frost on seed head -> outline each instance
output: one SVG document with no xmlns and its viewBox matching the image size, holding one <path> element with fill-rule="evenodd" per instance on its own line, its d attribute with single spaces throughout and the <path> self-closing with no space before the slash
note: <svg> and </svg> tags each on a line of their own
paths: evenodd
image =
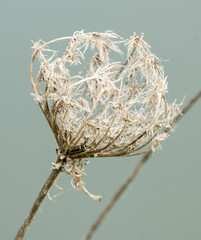
<svg viewBox="0 0 201 240">
<path fill-rule="evenodd" d="M 46 118 L 53 132 L 61 153 L 65 158 L 64 171 L 73 177 L 73 186 L 77 189 L 81 189 L 92 198 L 100 200 L 100 196 L 95 196 L 87 191 L 82 180 L 84 173 L 85 158 L 128 156 L 140 155 L 149 151 L 154 151 L 167 136 L 162 130 L 169 128 L 173 120 L 179 111 L 179 107 L 176 103 L 168 104 L 165 97 L 167 90 L 167 79 L 164 75 L 164 71 L 160 59 L 150 52 L 150 47 L 143 39 L 143 35 L 139 36 L 135 33 L 126 41 L 110 30 L 104 33 L 77 31 L 70 37 L 59 38 L 46 43 L 41 40 L 34 43 L 31 64 L 31 80 L 34 92 L 34 96 Z M 66 42 L 62 53 L 50 48 L 50 44 L 61 41 Z M 32 67 L 36 57 L 40 65 L 37 76 L 33 78 Z M 122 62 L 123 53 L 127 53 Z"/>
</svg>

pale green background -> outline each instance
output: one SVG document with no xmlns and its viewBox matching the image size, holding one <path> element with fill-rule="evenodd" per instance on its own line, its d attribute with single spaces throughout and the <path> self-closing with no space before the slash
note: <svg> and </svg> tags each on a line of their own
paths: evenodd
<svg viewBox="0 0 201 240">
<path fill-rule="evenodd" d="M 42 185 L 50 172 L 51 164 L 54 160 L 56 144 L 50 129 L 37 105 L 29 94 L 32 90 L 29 78 L 29 68 L 31 53 L 32 40 L 42 39 L 46 41 L 63 36 L 71 35 L 75 30 L 96 31 L 104 31 L 110 29 L 127 38 L 136 31 L 138 35 L 145 32 L 145 39 L 152 47 L 152 51 L 161 58 L 170 60 L 165 66 L 169 84 L 168 100 L 172 101 L 176 98 L 180 101 L 186 96 L 185 103 L 201 88 L 201 0 L 164 0 L 137 1 L 133 0 L 71 1 L 60 0 L 54 1 L 30 0 L 1 0 L 0 5 L 0 139 L 1 164 L 0 169 L 0 240 L 13 239 Z M 163 150 L 157 151 L 111 212 L 95 234 L 93 239 L 100 240 L 104 239 L 127 240 L 133 239 L 154 240 L 196 240 L 201 239 L 201 124 L 201 101 L 199 101 L 176 127 L 174 132 L 168 140 L 162 144 Z M 64 193 L 57 197 L 55 203 L 45 200 L 24 239 L 30 240 L 81 239 L 122 182 L 135 166 L 139 158 L 132 157 L 128 158 L 91 159 L 90 164 L 87 168 L 86 186 L 91 192 L 103 195 L 103 199 L 100 203 L 92 200 L 81 192 L 73 190 L 70 184 L 71 176 L 64 175 L 59 177 L 59 184 L 65 189 Z M 52 195 L 60 191 L 54 188 Z"/>
</svg>

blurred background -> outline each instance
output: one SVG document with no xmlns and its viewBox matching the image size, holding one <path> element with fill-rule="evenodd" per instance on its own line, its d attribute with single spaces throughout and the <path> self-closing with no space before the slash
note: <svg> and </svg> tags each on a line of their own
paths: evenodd
<svg viewBox="0 0 201 240">
<path fill-rule="evenodd" d="M 58 37 L 71 36 L 76 30 L 95 31 L 101 31 L 112 30 L 127 39 L 135 32 L 139 35 L 144 32 L 144 38 L 152 47 L 152 52 L 162 59 L 170 61 L 163 64 L 168 78 L 169 93 L 167 98 L 170 103 L 176 98 L 180 103 L 185 95 L 185 103 L 201 89 L 201 2 L 197 0 L 157 0 L 147 1 L 125 0 L 77 1 L 59 0 L 55 1 L 1 0 L 0 7 L 0 117 L 0 150 L 1 154 L 0 181 L 0 238 L 5 240 L 14 238 L 18 230 L 43 184 L 50 172 L 51 162 L 55 162 L 55 155 L 56 143 L 46 121 L 39 108 L 30 95 L 32 91 L 29 75 L 29 68 L 32 51 L 32 42 L 41 39 L 48 41 Z M 109 214 L 92 239 L 98 240 L 107 239 L 125 240 L 136 239 L 150 240 L 188 239 L 201 239 L 201 126 L 201 100 L 196 104 L 175 127 L 171 135 L 162 145 L 163 150 L 155 153 Z M 24 239 L 30 240 L 81 239 L 121 184 L 136 165 L 140 158 L 136 157 L 122 158 L 91 159 L 86 169 L 87 175 L 85 180 L 87 189 L 93 193 L 102 195 L 104 199 L 100 202 L 93 201 L 82 192 L 74 190 L 70 185 L 71 177 L 64 174 L 59 177 L 58 184 L 66 190 L 62 192 L 53 186 L 50 195 L 59 194 L 53 203 L 46 197 Z"/>
</svg>

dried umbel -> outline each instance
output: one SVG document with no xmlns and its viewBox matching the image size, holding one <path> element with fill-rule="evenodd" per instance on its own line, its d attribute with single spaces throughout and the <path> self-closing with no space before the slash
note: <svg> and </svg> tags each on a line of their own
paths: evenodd
<svg viewBox="0 0 201 240">
<path fill-rule="evenodd" d="M 82 180 L 84 173 L 85 158 L 129 156 L 139 155 L 156 149 L 160 142 L 167 138 L 167 134 L 163 130 L 169 127 L 179 110 L 178 106 L 175 102 L 169 105 L 166 101 L 167 83 L 160 61 L 155 55 L 150 52 L 150 47 L 143 39 L 143 35 L 139 36 L 135 34 L 128 40 L 124 40 L 116 34 L 110 31 L 103 33 L 94 32 L 88 33 L 82 31 L 74 33 L 72 37 L 66 37 L 53 40 L 47 43 L 43 41 L 35 42 L 33 47 L 34 51 L 31 62 L 31 80 L 34 92 L 34 96 L 46 118 L 51 128 L 59 147 L 57 162 L 52 167 L 57 168 L 61 167 L 67 173 L 73 176 L 73 186 L 77 189 L 81 189 L 95 199 L 100 199 L 100 196 L 94 196 L 87 191 Z M 58 58 L 57 51 L 50 49 L 48 45 L 63 40 L 67 44 L 62 54 Z M 32 73 L 33 63 L 36 57 L 41 65 L 35 80 Z M 127 48 L 127 55 L 122 63 L 124 48 Z"/>
</svg>

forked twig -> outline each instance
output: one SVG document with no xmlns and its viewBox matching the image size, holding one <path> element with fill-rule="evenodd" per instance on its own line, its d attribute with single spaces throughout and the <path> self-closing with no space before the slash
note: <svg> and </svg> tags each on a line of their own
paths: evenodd
<svg viewBox="0 0 201 240">
<path fill-rule="evenodd" d="M 109 202 L 105 208 L 98 217 L 89 230 L 83 239 L 84 240 L 89 240 L 100 225 L 103 221 L 109 212 L 114 206 L 120 197 L 122 195 L 129 185 L 134 179 L 145 164 L 151 156 L 152 154 L 152 152 L 148 152 L 148 153 L 144 155 L 144 156 L 128 177 L 115 194 Z M 182 114 L 185 114 L 201 96 L 201 91 L 199 91 L 186 105 L 182 110 Z M 173 124 L 172 122 L 172 126 L 173 125 L 180 120 L 183 115 L 179 114 L 175 117 Z M 170 128 L 168 128 L 167 130 L 166 128 L 166 132 L 170 132 Z"/>
</svg>

